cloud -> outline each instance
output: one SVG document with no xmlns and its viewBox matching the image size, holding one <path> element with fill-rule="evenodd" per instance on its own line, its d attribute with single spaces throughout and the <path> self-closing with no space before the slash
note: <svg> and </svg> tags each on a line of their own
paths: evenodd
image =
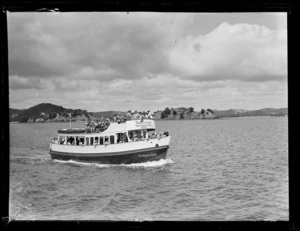
<svg viewBox="0 0 300 231">
<path fill-rule="evenodd" d="M 286 84 L 287 68 L 287 33 L 285 24 L 275 20 L 273 16 L 263 17 L 263 25 L 253 24 L 261 21 L 249 16 L 229 17 L 230 24 L 225 22 L 221 23 L 228 16 L 217 16 L 213 23 L 205 21 L 206 29 L 202 30 L 206 15 L 171 13 L 146 13 L 59 13 L 55 14 L 35 13 L 8 13 L 9 66 L 10 78 L 10 102 L 18 108 L 35 105 L 39 102 L 49 102 L 71 108 L 80 108 L 92 111 L 111 110 L 146 109 L 155 110 L 166 107 L 192 106 L 196 108 L 233 108 L 241 102 L 254 106 L 256 96 L 272 104 L 272 93 L 278 104 L 285 104 L 286 89 L 282 89 L 278 86 Z M 38 89 L 38 97 L 35 96 Z"/>
<path fill-rule="evenodd" d="M 173 68 L 183 76 L 200 81 L 210 81 L 230 79 L 236 79 L 242 81 L 265 81 L 286 79 L 287 75 L 287 35 L 286 30 L 271 30 L 263 26 L 246 24 L 239 24 L 231 25 L 227 23 L 223 23 L 209 33 L 203 36 L 188 36 L 178 41 L 177 46 L 172 49 L 169 54 L 170 62 Z"/>
<path fill-rule="evenodd" d="M 42 87 L 40 81 L 40 79 L 36 78 L 27 78 L 13 75 L 9 77 L 9 87 L 12 89 L 39 89 Z"/>
<path fill-rule="evenodd" d="M 138 78 L 147 72 L 159 73 L 168 71 L 168 60 L 166 60 L 167 52 L 173 38 L 180 35 L 182 26 L 190 21 L 190 16 L 182 14 L 175 15 L 169 14 L 165 15 L 152 13 L 137 13 L 133 14 L 119 13 L 86 13 L 76 14 L 72 13 L 52 14 L 37 13 L 33 14 L 20 13 L 18 14 L 9 14 L 8 21 L 10 75 L 14 75 L 48 77 L 55 77 L 61 75 L 74 75 L 84 70 L 88 70 L 99 78 L 106 78 L 105 72 L 109 71 L 107 76 L 110 78 L 129 78 Z M 102 72 L 98 77 L 96 72 Z"/>
<path fill-rule="evenodd" d="M 171 74 L 185 78 L 190 78 L 200 81 L 206 81 L 230 79 L 238 79 L 242 81 L 258 81 L 281 80 L 287 76 L 287 31 L 281 28 L 272 30 L 264 26 L 243 23 L 233 24 L 223 23 L 205 35 L 197 34 L 191 35 L 183 33 L 187 27 L 195 28 L 194 21 L 197 14 L 178 14 L 138 13 L 128 14 L 124 13 L 78 14 L 71 13 L 55 14 L 36 14 L 32 15 L 24 14 L 18 14 L 14 17 L 9 17 L 9 58 L 11 75 L 45 77 L 70 76 L 70 78 L 105 79 L 138 79 L 149 74 Z"/>
</svg>

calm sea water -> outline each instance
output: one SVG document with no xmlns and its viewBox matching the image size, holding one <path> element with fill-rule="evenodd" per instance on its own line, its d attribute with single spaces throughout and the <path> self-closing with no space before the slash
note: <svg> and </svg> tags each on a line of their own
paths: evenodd
<svg viewBox="0 0 300 231">
<path fill-rule="evenodd" d="M 287 117 L 250 117 L 214 120 L 176 121 L 156 121 L 158 131 L 169 131 L 172 137 L 167 159 L 143 164 L 119 165 L 107 165 L 80 163 L 73 161 L 52 161 L 48 152 L 49 144 L 58 129 L 70 127 L 68 123 L 54 123 L 10 124 L 10 219 L 20 220 L 24 219 L 61 220 L 77 219 L 92 220 L 206 220 L 222 221 L 227 220 L 288 220 L 289 216 L 288 197 L 288 124 Z M 73 123 L 73 127 L 82 127 L 83 123 Z"/>
</svg>

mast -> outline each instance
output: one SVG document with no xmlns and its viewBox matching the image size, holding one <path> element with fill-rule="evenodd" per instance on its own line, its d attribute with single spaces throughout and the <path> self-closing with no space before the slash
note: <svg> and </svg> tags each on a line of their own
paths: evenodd
<svg viewBox="0 0 300 231">
<path fill-rule="evenodd" d="M 68 114 L 70 118 L 70 130 L 71 128 L 71 122 L 72 114 L 74 113 L 68 113 Z"/>
</svg>

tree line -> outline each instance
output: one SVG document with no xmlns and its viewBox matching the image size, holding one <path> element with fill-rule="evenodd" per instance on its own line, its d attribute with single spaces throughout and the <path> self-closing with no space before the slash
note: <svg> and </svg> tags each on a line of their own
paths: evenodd
<svg viewBox="0 0 300 231">
<path fill-rule="evenodd" d="M 163 119 L 167 118 L 171 115 L 176 117 L 180 112 L 179 119 L 184 119 L 184 114 L 190 114 L 194 112 L 195 112 L 193 107 L 189 107 L 187 108 L 183 107 L 177 108 L 176 109 L 167 107 L 162 111 L 156 111 L 155 113 L 159 112 L 161 113 L 160 118 Z M 200 114 L 200 115 L 204 115 L 208 112 L 212 114 L 214 114 L 214 111 L 212 109 L 208 108 L 209 109 L 201 109 Z"/>
</svg>

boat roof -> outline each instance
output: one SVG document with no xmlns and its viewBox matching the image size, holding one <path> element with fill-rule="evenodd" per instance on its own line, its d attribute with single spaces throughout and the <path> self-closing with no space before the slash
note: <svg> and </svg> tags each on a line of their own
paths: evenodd
<svg viewBox="0 0 300 231">
<path fill-rule="evenodd" d="M 58 130 L 58 133 L 61 134 L 81 134 L 86 132 L 87 131 L 83 128 L 71 128 L 69 129 L 64 129 Z"/>
<path fill-rule="evenodd" d="M 58 130 L 58 134 L 63 134 L 73 136 L 76 134 L 81 135 L 92 135 L 97 134 L 108 135 L 118 133 L 122 133 L 133 130 L 140 130 L 144 129 L 151 130 L 155 130 L 155 124 L 154 120 L 149 119 L 145 119 L 142 123 L 141 120 L 131 120 L 123 122 L 111 122 L 109 126 L 105 131 L 101 132 L 95 132 L 91 133 L 86 131 L 86 129 L 82 128 L 78 128 L 64 129 Z"/>
</svg>

